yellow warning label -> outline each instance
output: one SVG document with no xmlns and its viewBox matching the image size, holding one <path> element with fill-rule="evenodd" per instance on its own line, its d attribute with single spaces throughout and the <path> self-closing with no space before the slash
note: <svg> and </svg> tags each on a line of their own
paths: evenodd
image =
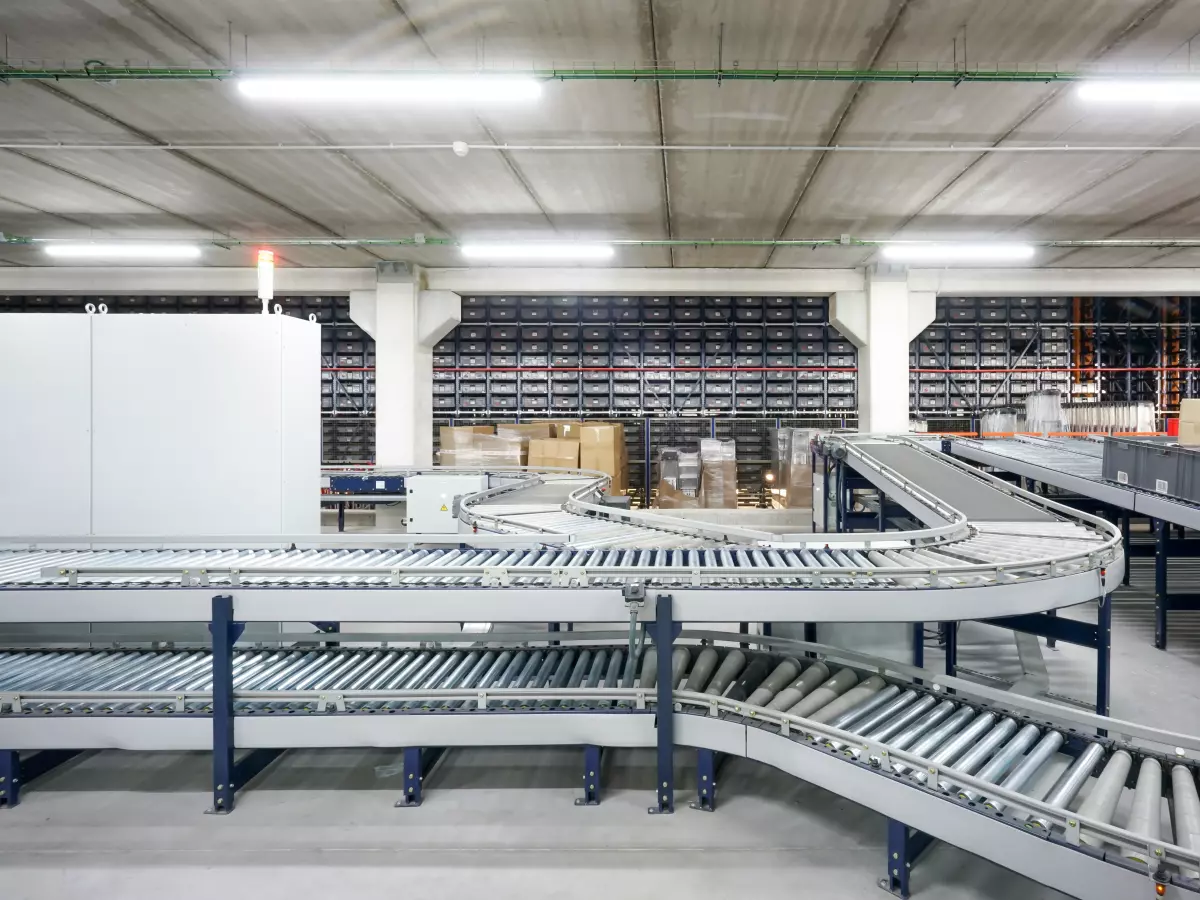
<svg viewBox="0 0 1200 900">
<path fill-rule="evenodd" d="M 448 511 L 448 507 L 444 504 L 440 507 L 440 511 L 444 511 L 442 512 Z"/>
</svg>

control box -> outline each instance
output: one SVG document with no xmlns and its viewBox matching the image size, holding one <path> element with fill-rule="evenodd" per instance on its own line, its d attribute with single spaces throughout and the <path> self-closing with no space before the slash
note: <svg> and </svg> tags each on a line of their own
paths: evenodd
<svg viewBox="0 0 1200 900">
<path fill-rule="evenodd" d="M 480 492 L 488 487 L 487 475 L 458 475 L 422 474 L 406 478 L 407 508 L 408 518 L 407 527 L 408 533 L 425 534 L 447 534 L 456 533 L 460 530 L 457 522 L 458 500 L 464 496 Z"/>
</svg>

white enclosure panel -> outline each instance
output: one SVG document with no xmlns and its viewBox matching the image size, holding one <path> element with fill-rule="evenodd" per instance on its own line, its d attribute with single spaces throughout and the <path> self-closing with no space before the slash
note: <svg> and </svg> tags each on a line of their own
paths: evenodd
<svg viewBox="0 0 1200 900">
<path fill-rule="evenodd" d="M 90 413 L 89 392 L 91 344 L 90 316 L 62 314 L 7 314 L 0 322 L 0 409 L 4 414 L 0 430 L 0 534 L 7 536 L 29 534 L 87 534 L 90 529 Z"/>
<path fill-rule="evenodd" d="M 283 529 L 283 489 L 282 316 L 147 315 L 94 317 L 93 366 L 93 533 L 99 534 L 161 534 L 280 533 Z M 289 426 L 295 432 L 312 431 L 311 440 L 319 440 L 319 413 L 304 423 L 289 415 Z M 306 496 L 313 497 L 318 478 L 316 455 Z M 320 356 L 314 352 L 308 365 L 316 371 Z"/>
<path fill-rule="evenodd" d="M 281 532 L 285 534 L 314 534 L 320 532 L 320 505 L 310 501 L 320 490 L 321 441 L 320 418 L 320 353 L 321 329 L 319 324 L 287 316 L 276 316 L 281 330 L 280 406 L 282 411 L 281 426 Z"/>
</svg>

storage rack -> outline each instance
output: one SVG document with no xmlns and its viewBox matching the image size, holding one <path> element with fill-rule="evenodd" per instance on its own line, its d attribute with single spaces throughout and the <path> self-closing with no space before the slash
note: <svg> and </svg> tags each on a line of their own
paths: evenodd
<svg viewBox="0 0 1200 900">
<path fill-rule="evenodd" d="M 280 306 L 282 314 L 304 318 L 315 316 L 322 328 L 322 463 L 327 464 L 357 463 L 374 460 L 375 342 L 349 319 L 349 297 L 279 297 L 272 302 Z M 55 313 L 84 313 L 88 304 L 95 306 L 106 305 L 109 313 L 178 313 L 261 314 L 262 300 L 252 296 L 24 296 L 0 295 L 0 312 Z"/>
<path fill-rule="evenodd" d="M 709 297 L 463 296 L 461 325 L 434 348 L 434 413 L 453 417 L 556 414 L 592 417 L 695 414 L 740 415 L 848 414 L 856 409 L 856 348 L 828 324 L 828 300 L 822 297 Z"/>
<path fill-rule="evenodd" d="M 1181 398 L 1195 396 L 1200 297 L 976 298 L 939 297 L 935 321 L 910 344 L 910 406 L 918 415 L 968 417 L 989 409 L 1021 407 L 1028 392 L 1056 388 L 1072 403 L 1091 400 L 1153 402 L 1159 414 L 1177 412 Z"/>
</svg>

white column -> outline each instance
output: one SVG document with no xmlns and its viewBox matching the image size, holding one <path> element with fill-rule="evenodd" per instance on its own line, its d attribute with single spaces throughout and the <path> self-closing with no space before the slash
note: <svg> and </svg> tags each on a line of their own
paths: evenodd
<svg viewBox="0 0 1200 900">
<path fill-rule="evenodd" d="M 374 291 L 354 291 L 351 295 L 351 316 L 376 342 L 375 400 L 376 438 L 376 464 L 387 466 L 426 466 L 432 464 L 432 347 L 460 321 L 460 297 L 453 292 L 421 290 L 422 274 L 420 268 L 402 269 L 382 268 Z"/>
<path fill-rule="evenodd" d="M 841 291 L 834 294 L 831 303 L 831 323 L 858 347 L 858 391 L 860 431 L 876 433 L 903 433 L 909 430 L 908 363 L 909 342 L 933 320 L 935 309 L 935 295 L 930 292 L 910 291 L 907 270 L 896 267 L 875 267 L 867 271 L 863 291 Z"/>
</svg>

